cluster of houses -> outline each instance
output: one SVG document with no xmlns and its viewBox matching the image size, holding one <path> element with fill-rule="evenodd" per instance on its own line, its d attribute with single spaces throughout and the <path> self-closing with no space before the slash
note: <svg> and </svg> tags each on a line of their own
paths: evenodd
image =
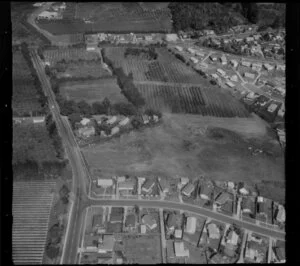
<svg viewBox="0 0 300 266">
<path fill-rule="evenodd" d="M 267 33 L 263 34 L 259 33 L 256 33 L 244 38 L 234 37 L 225 37 L 213 36 L 207 39 L 203 43 L 203 45 L 214 48 L 222 50 L 226 52 L 228 50 L 225 50 L 229 45 L 234 46 L 235 50 L 241 54 L 260 57 L 271 57 L 274 55 L 285 54 L 285 31 L 280 31 L 277 33 Z"/>
<path fill-rule="evenodd" d="M 45 10 L 40 13 L 37 17 L 38 20 L 41 19 L 56 20 L 61 19 L 63 18 L 62 13 L 66 8 L 66 3 L 64 2 L 60 4 L 58 3 L 53 4 L 49 9 L 50 10 Z"/>
<path fill-rule="evenodd" d="M 96 33 L 98 34 L 86 34 L 85 37 L 86 47 L 87 51 L 91 51 L 96 49 L 98 44 L 98 43 L 105 42 L 113 44 L 149 44 L 162 43 L 164 39 L 170 39 L 170 34 L 164 35 L 166 34 L 159 34 L 155 33 L 149 34 L 136 33 L 120 34 L 100 33 Z"/>
<path fill-rule="evenodd" d="M 93 114 L 92 118 L 84 118 L 79 122 L 75 122 L 75 134 L 79 137 L 83 139 L 87 139 L 93 136 L 95 136 L 96 132 L 96 124 L 99 126 L 106 126 L 106 130 L 100 130 L 100 136 L 104 138 L 111 137 L 116 135 L 121 132 L 121 129 L 129 128 L 131 124 L 131 118 L 122 116 L 94 115 Z M 145 114 L 141 116 L 142 124 L 146 125 L 150 123 L 156 123 L 159 121 L 159 117 L 156 115 L 149 116 Z"/>
<path fill-rule="evenodd" d="M 219 212 L 242 219 L 251 218 L 265 223 L 277 225 L 281 229 L 285 224 L 285 209 L 283 205 L 258 195 L 254 189 L 245 184 L 237 184 L 233 182 L 221 182 L 215 181 L 215 183 L 208 180 L 201 179 L 196 179 L 192 180 L 187 177 L 183 177 L 178 180 L 177 188 L 181 195 L 182 202 L 186 202 L 191 203 L 190 199 L 193 199 L 192 204 L 196 204 L 204 207 L 211 208 L 215 211 Z M 163 199 L 172 193 L 170 182 L 167 178 L 153 178 L 121 176 L 106 179 L 98 178 L 97 187 L 103 187 L 112 186 L 116 182 L 116 193 L 120 196 L 139 195 L 145 198 L 153 197 Z"/>
</svg>

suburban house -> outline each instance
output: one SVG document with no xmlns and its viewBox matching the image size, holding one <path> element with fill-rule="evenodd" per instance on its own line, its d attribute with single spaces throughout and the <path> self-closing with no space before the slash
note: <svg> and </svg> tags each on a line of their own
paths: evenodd
<svg viewBox="0 0 300 266">
<path fill-rule="evenodd" d="M 278 111 L 278 115 L 281 117 L 283 117 L 285 113 L 285 104 L 283 103 Z"/>
<path fill-rule="evenodd" d="M 154 179 L 146 179 L 146 180 L 143 185 L 142 187 L 142 191 L 146 192 L 147 193 L 151 193 L 152 190 L 155 184 L 156 183 Z"/>
<path fill-rule="evenodd" d="M 227 86 L 231 88 L 235 87 L 235 83 L 234 85 L 231 81 L 227 81 L 226 84 Z"/>
<path fill-rule="evenodd" d="M 276 245 L 273 249 L 277 262 L 281 263 L 285 263 L 286 261 L 285 246 L 285 242 L 283 241 L 276 240 L 278 241 L 276 241 Z"/>
<path fill-rule="evenodd" d="M 79 128 L 78 130 L 78 134 L 83 137 L 87 137 L 94 136 L 95 134 L 95 128 L 91 126 L 92 127 L 87 127 Z"/>
<path fill-rule="evenodd" d="M 101 235 L 98 242 L 98 252 L 101 253 L 112 252 L 114 246 L 115 240 L 113 235 Z"/>
<path fill-rule="evenodd" d="M 230 62 L 234 68 L 238 66 L 238 62 L 235 60 L 231 60 Z"/>
<path fill-rule="evenodd" d="M 281 223 L 285 223 L 286 215 L 286 214 L 284 206 L 280 205 L 279 205 L 276 211 L 276 220 Z"/>
<path fill-rule="evenodd" d="M 57 19 L 59 16 L 60 15 L 56 12 L 42 11 L 44 12 L 42 12 L 38 15 L 38 19 Z"/>
<path fill-rule="evenodd" d="M 110 219 L 110 223 L 119 223 L 123 221 L 124 209 L 123 207 L 113 207 L 111 208 Z"/>
<path fill-rule="evenodd" d="M 187 185 L 185 184 L 189 183 L 189 178 L 187 177 L 181 177 L 180 181 L 182 186 Z"/>
<path fill-rule="evenodd" d="M 132 214 L 127 215 L 125 222 L 125 226 L 130 228 L 134 228 L 135 226 L 136 221 L 136 217 L 135 214 L 132 213 Z"/>
<path fill-rule="evenodd" d="M 267 110 L 268 112 L 272 113 L 276 110 L 277 106 L 277 105 L 273 103 L 271 104 L 270 104 Z"/>
<path fill-rule="evenodd" d="M 156 221 L 151 215 L 147 214 L 142 217 L 142 222 L 151 230 L 152 230 L 157 227 L 157 225 Z"/>
<path fill-rule="evenodd" d="M 92 223 L 92 228 L 95 229 L 99 229 L 97 228 L 102 227 L 103 223 L 103 215 L 101 214 L 97 214 L 93 216 Z"/>
<path fill-rule="evenodd" d="M 231 76 L 230 80 L 236 82 L 238 81 L 238 76 L 236 75 L 232 75 L 234 76 Z"/>
<path fill-rule="evenodd" d="M 180 226 L 182 222 L 183 218 L 182 214 L 170 213 L 169 213 L 167 217 L 166 225 L 167 227 L 170 231 L 174 231 L 175 229 L 180 228 Z"/>
<path fill-rule="evenodd" d="M 271 65 L 267 63 L 265 63 L 264 66 L 267 71 L 270 71 L 274 69 L 274 66 Z"/>
<path fill-rule="evenodd" d="M 219 239 L 220 237 L 220 231 L 217 225 L 213 223 L 209 223 L 211 224 L 208 224 L 207 229 L 208 233 L 208 237 L 212 239 Z"/>
<path fill-rule="evenodd" d="M 87 118 L 83 118 L 80 122 L 81 125 L 83 126 L 87 126 L 91 121 L 91 120 Z"/>
<path fill-rule="evenodd" d="M 87 252 L 97 252 L 98 250 L 98 246 L 99 236 L 97 236 L 85 235 L 84 243 L 84 247 Z"/>
<path fill-rule="evenodd" d="M 215 203 L 220 206 L 226 203 L 230 198 L 230 194 L 226 192 L 222 192 L 216 199 Z"/>
<path fill-rule="evenodd" d="M 251 66 L 251 63 L 247 61 L 242 61 L 241 64 L 242 66 L 249 67 Z"/>
<path fill-rule="evenodd" d="M 125 118 L 119 122 L 119 126 L 124 126 L 128 124 L 130 120 L 127 116 L 126 118 Z"/>
<path fill-rule="evenodd" d="M 103 188 L 109 187 L 113 185 L 113 180 L 110 178 L 104 178 L 106 179 L 102 178 L 98 178 L 97 181 L 97 186 L 100 187 L 105 187 Z"/>
<path fill-rule="evenodd" d="M 33 117 L 33 123 L 43 123 L 45 121 L 45 117 L 43 116 L 39 116 L 41 117 Z"/>
<path fill-rule="evenodd" d="M 176 257 L 189 257 L 189 249 L 185 249 L 184 244 L 184 242 L 174 242 L 174 246 L 175 252 Z"/>
<path fill-rule="evenodd" d="M 113 127 L 111 130 L 111 135 L 110 133 L 111 136 L 116 134 L 120 132 L 120 128 L 116 126 L 117 127 Z"/>
<path fill-rule="evenodd" d="M 196 230 L 196 225 L 197 221 L 196 217 L 187 217 L 186 228 L 185 227 L 185 232 L 190 234 L 194 234 Z"/>
<path fill-rule="evenodd" d="M 94 51 L 98 48 L 98 44 L 96 43 L 87 43 L 86 46 L 86 51 Z"/>
<path fill-rule="evenodd" d="M 182 194 L 183 194 L 188 197 L 190 197 L 192 192 L 193 192 L 195 188 L 194 184 L 190 183 L 186 184 L 182 190 Z"/>
<path fill-rule="evenodd" d="M 110 125 L 111 125 L 115 123 L 117 121 L 117 117 L 115 116 L 113 116 L 105 122 Z"/>
<path fill-rule="evenodd" d="M 213 61 L 217 61 L 217 57 L 210 55 L 209 58 Z"/>
<path fill-rule="evenodd" d="M 221 76 L 225 76 L 226 74 L 226 72 L 225 71 L 221 69 L 217 69 L 217 71 Z"/>
<path fill-rule="evenodd" d="M 225 55 L 221 56 L 220 60 L 223 65 L 226 65 L 227 63 L 227 59 Z"/>
<path fill-rule="evenodd" d="M 148 124 L 150 121 L 150 119 L 148 115 L 142 115 L 142 119 L 144 124 Z"/>
<path fill-rule="evenodd" d="M 179 46 L 175 46 L 176 49 L 180 52 L 184 51 L 183 50 L 183 48 Z"/>
<path fill-rule="evenodd" d="M 248 78 L 253 79 L 255 78 L 255 74 L 247 72 L 245 72 L 244 75 L 244 77 Z"/>
<path fill-rule="evenodd" d="M 182 237 L 183 233 L 181 229 L 176 229 L 174 235 L 175 238 L 178 239 L 182 239 Z"/>
<path fill-rule="evenodd" d="M 125 192 L 130 193 L 135 189 L 136 181 L 134 179 L 128 179 L 126 180 L 118 183 L 118 190 L 127 193 Z"/>
<path fill-rule="evenodd" d="M 242 207 L 241 205 L 243 213 L 255 214 L 255 202 L 253 198 L 251 197 L 246 197 L 242 199 Z"/>
<path fill-rule="evenodd" d="M 286 69 L 285 65 L 278 64 L 276 67 L 277 70 L 279 71 L 279 70 L 283 71 L 287 70 Z"/>
<path fill-rule="evenodd" d="M 164 193 L 168 193 L 170 188 L 170 185 L 167 179 L 165 178 L 159 178 L 159 186 L 163 194 Z"/>
<path fill-rule="evenodd" d="M 191 57 L 190 60 L 195 64 L 197 64 L 199 61 L 197 58 L 193 57 Z"/>
<path fill-rule="evenodd" d="M 260 71 L 262 67 L 262 64 L 260 63 L 252 63 L 252 70 L 256 71 Z"/>
<path fill-rule="evenodd" d="M 140 233 L 142 234 L 146 234 L 146 225 L 142 224 L 140 226 Z"/>
<path fill-rule="evenodd" d="M 213 190 L 213 186 L 206 183 L 203 183 L 200 188 L 200 197 L 201 199 L 210 200 L 211 198 L 211 194 Z"/>
<path fill-rule="evenodd" d="M 236 246 L 238 242 L 239 236 L 234 230 L 231 230 L 228 235 L 226 241 L 227 244 L 230 244 Z"/>
</svg>

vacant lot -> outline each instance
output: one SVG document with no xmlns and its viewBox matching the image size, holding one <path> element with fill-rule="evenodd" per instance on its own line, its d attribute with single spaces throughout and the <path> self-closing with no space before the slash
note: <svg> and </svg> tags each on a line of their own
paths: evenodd
<svg viewBox="0 0 300 266">
<path fill-rule="evenodd" d="M 159 6 L 150 10 L 142 8 L 139 3 L 123 3 L 119 2 L 111 3 L 73 3 L 67 3 L 67 7 L 63 14 L 63 20 L 56 21 L 40 20 L 39 22 L 39 26 L 55 35 L 73 33 L 90 31 L 107 32 L 107 31 L 114 32 L 164 32 L 171 30 L 172 26 L 170 13 L 168 9 L 164 8 L 163 9 Z"/>
<path fill-rule="evenodd" d="M 160 236 L 139 236 L 129 235 L 123 237 L 124 249 L 124 257 L 126 257 L 128 263 L 141 264 L 158 264 L 162 263 L 161 252 L 161 247 Z"/>
<path fill-rule="evenodd" d="M 156 175 L 169 177 L 184 176 L 196 177 L 202 174 L 216 180 L 224 180 L 243 181 L 251 183 L 255 183 L 260 180 L 284 182 L 284 159 L 279 144 L 268 135 L 265 124 L 257 118 L 227 118 L 223 119 L 190 115 L 165 115 L 163 124 L 157 127 L 145 129 L 141 132 L 133 132 L 123 135 L 119 139 L 115 139 L 108 143 L 100 144 L 90 148 L 84 148 L 83 152 L 90 166 L 101 170 L 102 176 L 109 176 L 123 174 L 142 176 L 151 176 Z M 261 148 L 266 151 L 270 151 L 273 155 L 261 155 L 253 156 L 248 149 L 249 146 Z M 226 128 L 223 131 L 217 128 Z M 210 128 L 216 128 L 213 132 Z"/>
<path fill-rule="evenodd" d="M 104 78 L 104 79 L 81 81 L 75 81 L 65 82 L 60 85 L 60 93 L 64 96 L 69 100 L 79 101 L 84 100 L 89 103 L 97 101 L 102 101 L 106 96 L 112 103 L 121 102 L 127 102 L 126 98 L 121 93 L 120 89 L 117 84 L 115 79 L 109 78 Z"/>
</svg>

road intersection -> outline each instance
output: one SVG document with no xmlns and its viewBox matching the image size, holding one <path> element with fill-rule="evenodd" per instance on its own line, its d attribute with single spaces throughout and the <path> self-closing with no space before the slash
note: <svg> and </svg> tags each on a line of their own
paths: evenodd
<svg viewBox="0 0 300 266">
<path fill-rule="evenodd" d="M 247 222 L 239 220 L 234 217 L 227 216 L 217 212 L 194 205 L 182 203 L 166 201 L 133 199 L 134 200 L 114 199 L 100 199 L 91 197 L 91 185 L 92 181 L 86 164 L 77 143 L 74 135 L 67 118 L 60 115 L 60 110 L 51 87 L 50 81 L 45 72 L 43 63 L 39 57 L 35 49 L 30 49 L 31 57 L 46 96 L 48 97 L 48 101 L 51 111 L 64 145 L 70 164 L 72 168 L 73 176 L 72 192 L 74 197 L 70 214 L 70 218 L 67 227 L 66 239 L 63 251 L 63 256 L 60 263 L 67 264 L 77 264 L 78 249 L 82 232 L 82 224 L 84 220 L 83 214 L 85 209 L 90 206 L 124 206 L 137 205 L 141 207 L 150 207 L 181 210 L 202 216 L 206 216 L 230 224 L 234 223 L 248 230 L 257 232 L 263 235 L 269 236 L 283 240 L 285 239 L 285 232 L 278 231 Z"/>
</svg>

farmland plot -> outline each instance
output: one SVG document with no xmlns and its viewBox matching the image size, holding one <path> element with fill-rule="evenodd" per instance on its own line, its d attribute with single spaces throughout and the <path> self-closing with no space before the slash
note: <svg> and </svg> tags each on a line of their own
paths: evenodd
<svg viewBox="0 0 300 266">
<path fill-rule="evenodd" d="M 13 187 L 13 199 L 12 212 L 13 216 L 12 237 L 12 255 L 14 264 L 42 264 L 47 235 L 49 218 L 53 199 L 53 195 L 50 190 L 55 187 L 55 182 L 45 181 L 31 182 L 25 181 L 27 182 L 14 182 Z"/>
<path fill-rule="evenodd" d="M 58 62 L 62 60 L 64 60 L 67 62 L 73 61 L 84 60 L 88 61 L 92 60 L 97 61 L 95 60 L 100 60 L 100 55 L 96 52 L 88 52 L 83 48 L 63 48 L 59 49 L 51 49 L 44 51 L 44 54 L 46 61 L 50 62 L 51 66 Z"/>
<path fill-rule="evenodd" d="M 121 102 L 127 102 L 126 98 L 121 93 L 121 91 L 117 84 L 116 79 L 112 78 L 102 78 L 104 79 L 91 80 L 71 82 L 65 82 L 60 85 L 60 93 L 68 99 L 70 100 L 79 101 L 84 100 L 89 103 L 97 101 L 102 101 L 106 96 L 112 103 Z"/>
<path fill-rule="evenodd" d="M 220 92 L 213 88 L 203 88 L 195 86 L 168 85 L 146 84 L 147 83 L 142 84 L 136 83 L 137 87 L 140 92 L 146 101 L 146 107 L 148 107 L 164 111 L 169 111 L 173 113 L 188 113 L 222 117 L 248 117 L 249 115 L 247 111 L 242 104 L 229 95 Z"/>
<path fill-rule="evenodd" d="M 42 108 L 39 102 L 39 98 L 30 69 L 21 52 L 22 51 L 15 51 L 13 54 L 13 91 L 12 100 L 13 98 L 12 104 L 14 115 L 20 116 L 27 115 L 31 113 L 35 115 L 39 115 L 44 113 Z"/>
</svg>

